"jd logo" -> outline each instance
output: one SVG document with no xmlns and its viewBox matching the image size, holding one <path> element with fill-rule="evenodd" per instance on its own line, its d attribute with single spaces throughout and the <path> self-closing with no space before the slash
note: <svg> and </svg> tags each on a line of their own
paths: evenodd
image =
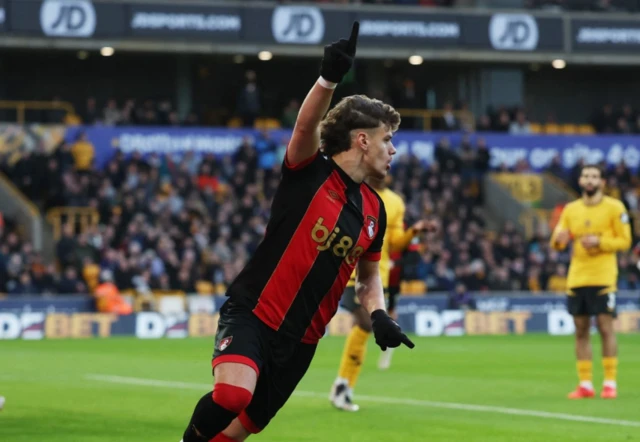
<svg viewBox="0 0 640 442">
<path fill-rule="evenodd" d="M 40 9 L 40 19 L 41 27 L 45 35 L 55 37 L 91 37 L 95 31 L 96 25 L 96 16 L 95 9 L 90 0 L 45 0 Z"/>
<path fill-rule="evenodd" d="M 323 15 L 319 9 L 315 7 L 297 6 L 281 6 L 275 8 L 272 18 L 272 31 L 275 40 L 280 43 L 305 44 L 316 44 L 322 41 L 324 35 L 325 27 Z"/>
<path fill-rule="evenodd" d="M 491 17 L 489 28 L 489 35 L 491 43 L 494 49 L 501 50 L 528 51 L 535 50 L 538 44 L 539 36 L 538 27 L 535 20 L 532 16 L 525 14 L 496 14 Z"/>
<path fill-rule="evenodd" d="M 336 226 L 331 232 L 327 227 L 323 225 L 324 219 L 319 217 L 311 232 L 312 240 L 318 244 L 316 248 L 320 251 L 325 251 L 331 249 L 334 255 L 346 259 L 348 264 L 353 265 L 364 252 L 364 248 L 360 246 L 353 247 L 354 243 L 353 239 L 346 235 L 342 236 L 336 242 L 336 239 L 340 232 L 340 228 Z"/>
</svg>

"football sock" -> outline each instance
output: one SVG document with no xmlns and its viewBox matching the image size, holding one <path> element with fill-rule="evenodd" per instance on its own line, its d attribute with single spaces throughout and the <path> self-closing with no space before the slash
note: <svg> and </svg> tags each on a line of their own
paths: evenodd
<svg viewBox="0 0 640 442">
<path fill-rule="evenodd" d="M 184 442 L 196 442 L 209 441 L 225 429 L 251 401 L 252 395 L 248 390 L 230 385 L 220 383 L 215 385 L 214 391 L 207 393 L 200 399 L 195 408 L 190 422 L 184 434 L 183 438 Z"/>
<path fill-rule="evenodd" d="M 577 363 L 577 370 L 580 383 L 580 386 L 585 387 L 583 388 L 593 389 L 592 380 L 592 361 L 588 360 L 578 360 Z"/>
<path fill-rule="evenodd" d="M 618 357 L 604 357 L 602 360 L 604 371 L 604 385 L 616 388 L 617 371 L 618 361 Z"/>
<path fill-rule="evenodd" d="M 353 326 L 347 338 L 343 352 L 338 376 L 347 380 L 350 387 L 353 388 L 355 385 L 359 376 L 365 356 L 367 347 L 367 343 L 370 333 L 357 326 Z"/>
</svg>

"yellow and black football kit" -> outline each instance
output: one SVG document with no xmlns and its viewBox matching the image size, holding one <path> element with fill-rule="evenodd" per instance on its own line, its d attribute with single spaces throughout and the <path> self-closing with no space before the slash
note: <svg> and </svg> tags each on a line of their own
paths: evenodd
<svg viewBox="0 0 640 442">
<path fill-rule="evenodd" d="M 595 315 L 603 313 L 616 314 L 615 301 L 617 286 L 618 270 L 616 253 L 631 248 L 631 233 L 629 216 L 622 202 L 604 195 L 601 201 L 589 206 L 581 199 L 571 202 L 565 206 L 551 239 L 551 247 L 557 250 L 564 249 L 556 240 L 559 231 L 569 230 L 573 244 L 572 253 L 567 282 L 568 298 L 568 310 L 573 316 Z M 590 235 L 598 236 L 600 242 L 597 247 L 586 249 L 581 242 L 581 238 Z"/>
</svg>

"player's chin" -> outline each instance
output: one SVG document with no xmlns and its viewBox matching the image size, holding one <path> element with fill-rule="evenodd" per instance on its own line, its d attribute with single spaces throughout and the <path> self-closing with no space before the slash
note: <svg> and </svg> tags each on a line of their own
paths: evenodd
<svg viewBox="0 0 640 442">
<path fill-rule="evenodd" d="M 388 171 L 389 169 L 385 167 L 385 169 L 375 171 L 375 178 L 379 179 L 383 179 L 384 178 L 388 175 Z"/>
</svg>

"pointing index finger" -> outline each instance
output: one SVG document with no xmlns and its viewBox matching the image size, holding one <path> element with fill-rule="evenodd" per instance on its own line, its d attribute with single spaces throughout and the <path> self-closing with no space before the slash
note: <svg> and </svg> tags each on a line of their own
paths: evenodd
<svg viewBox="0 0 640 442">
<path fill-rule="evenodd" d="M 350 52 L 355 52 L 356 47 L 359 33 L 359 22 L 355 20 L 352 27 L 351 34 L 348 41 L 348 48 Z"/>
<path fill-rule="evenodd" d="M 401 342 L 409 348 L 412 349 L 416 346 L 415 345 L 405 334 L 403 334 L 401 340 Z"/>
</svg>

